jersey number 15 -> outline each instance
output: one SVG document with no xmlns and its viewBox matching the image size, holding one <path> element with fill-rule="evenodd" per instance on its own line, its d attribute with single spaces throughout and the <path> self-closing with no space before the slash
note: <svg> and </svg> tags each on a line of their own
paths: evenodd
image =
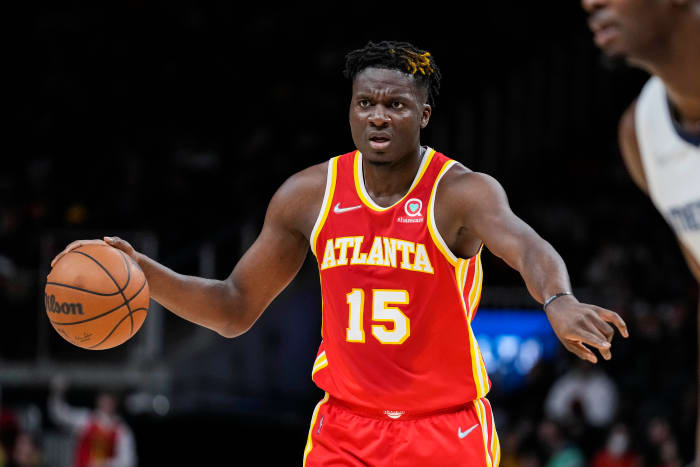
<svg viewBox="0 0 700 467">
<path fill-rule="evenodd" d="M 409 295 L 407 290 L 372 289 L 372 320 L 376 322 L 393 322 L 393 329 L 388 329 L 384 324 L 375 324 L 371 326 L 373 336 L 382 344 L 402 344 L 410 335 L 410 320 L 399 308 L 389 305 L 405 305 L 409 303 Z M 346 301 L 349 306 L 349 316 L 348 327 L 346 331 L 346 342 L 365 342 L 365 334 L 363 324 L 365 293 L 363 289 L 353 289 L 346 296 Z"/>
</svg>

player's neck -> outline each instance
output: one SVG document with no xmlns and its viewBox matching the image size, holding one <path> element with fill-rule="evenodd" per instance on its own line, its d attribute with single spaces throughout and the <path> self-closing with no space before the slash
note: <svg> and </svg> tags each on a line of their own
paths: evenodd
<svg viewBox="0 0 700 467">
<path fill-rule="evenodd" d="M 415 153 L 410 154 L 396 161 L 389 163 L 375 164 L 363 158 L 362 165 L 365 188 L 374 201 L 381 206 L 388 206 L 394 203 L 400 199 L 408 192 L 420 166 L 422 159 L 427 151 L 424 147 L 419 146 Z"/>
</svg>

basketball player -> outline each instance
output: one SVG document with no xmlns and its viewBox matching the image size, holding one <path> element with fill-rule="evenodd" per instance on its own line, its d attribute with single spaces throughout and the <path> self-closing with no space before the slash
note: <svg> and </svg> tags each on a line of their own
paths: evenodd
<svg viewBox="0 0 700 467">
<path fill-rule="evenodd" d="M 323 320 L 322 342 L 312 369 L 312 380 L 327 393 L 314 411 L 303 460 L 306 466 L 344 465 L 497 466 L 501 454 L 490 405 L 485 397 L 491 385 L 470 324 L 478 306 L 482 283 L 481 253 L 484 245 L 520 272 L 532 296 L 543 304 L 552 327 L 564 346 L 581 358 L 596 363 L 595 348 L 606 360 L 611 358 L 612 323 L 627 337 L 626 323 L 614 312 L 579 302 L 572 293 L 565 264 L 553 248 L 510 210 L 504 191 L 494 178 L 474 172 L 420 142 L 420 133 L 430 119 L 441 76 L 431 54 L 404 42 L 371 43 L 347 55 L 345 74 L 353 82 L 349 112 L 350 129 L 357 149 L 295 174 L 281 186 L 270 202 L 261 234 L 224 281 L 182 276 L 137 252 L 124 240 L 107 236 L 104 241 L 132 256 L 146 273 L 153 298 L 177 315 L 231 337 L 245 333 L 299 270 L 310 247 L 317 260 L 321 278 Z M 85 243 L 74 242 L 62 253 Z"/>
<path fill-rule="evenodd" d="M 632 178 L 639 187 L 649 195 L 657 208 L 675 231 L 690 270 L 700 283 L 700 0 L 582 0 L 583 7 L 590 15 L 589 24 L 594 34 L 595 43 L 609 56 L 624 59 L 633 66 L 639 67 L 652 74 L 636 101 L 631 104 L 621 118 L 619 129 L 619 138 L 623 159 Z M 696 459 L 700 461 L 700 428 L 696 442 Z"/>
</svg>

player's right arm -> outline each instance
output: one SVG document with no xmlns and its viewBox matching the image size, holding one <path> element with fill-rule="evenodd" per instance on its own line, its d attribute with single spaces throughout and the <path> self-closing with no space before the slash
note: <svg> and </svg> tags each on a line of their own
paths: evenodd
<svg viewBox="0 0 700 467">
<path fill-rule="evenodd" d="M 301 268 L 309 247 L 308 239 L 321 205 L 324 194 L 327 164 L 319 164 L 292 176 L 280 187 L 269 203 L 261 233 L 225 280 L 216 280 L 179 274 L 134 249 L 129 243 L 116 237 L 105 237 L 104 241 L 130 255 L 141 267 L 147 279 L 152 297 L 170 311 L 187 320 L 213 330 L 226 337 L 235 337 L 247 331 L 259 317 L 269 304 L 289 283 Z M 52 265 L 65 253 L 89 241 L 82 240 L 72 243 L 53 260 Z"/>
</svg>

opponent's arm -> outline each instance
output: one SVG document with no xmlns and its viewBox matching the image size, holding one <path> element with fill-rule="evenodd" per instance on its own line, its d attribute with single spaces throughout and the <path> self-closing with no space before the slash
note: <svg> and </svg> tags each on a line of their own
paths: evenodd
<svg viewBox="0 0 700 467">
<path fill-rule="evenodd" d="M 630 175 L 635 182 L 645 193 L 649 192 L 642 161 L 636 133 L 635 116 L 636 100 L 626 110 L 620 120 L 618 131 L 618 138 L 623 160 Z M 700 265 L 690 253 L 684 245 L 679 241 L 679 245 L 691 272 L 700 285 Z M 698 421 L 696 435 L 696 459 L 700 462 L 700 394 L 698 400 Z M 700 317 L 700 302 L 698 305 L 698 317 Z M 700 384 L 700 367 L 697 372 Z M 697 352 L 700 359 L 700 347 Z M 698 329 L 698 335 L 700 335 L 700 326 Z"/>
<path fill-rule="evenodd" d="M 531 295 L 541 303 L 554 294 L 571 290 L 569 277 L 563 260 L 550 244 L 544 240 L 529 226 L 515 215 L 510 209 L 505 192 L 496 180 L 486 175 L 477 173 L 464 173 L 452 177 L 451 190 L 460 192 L 460 196 L 450 196 L 454 200 L 459 200 L 462 225 L 470 237 L 477 238 L 484 242 L 488 249 L 520 273 Z M 546 313 L 555 333 L 566 348 L 581 358 L 595 363 L 598 359 L 584 344 L 597 348 L 605 359 L 611 359 L 610 343 L 615 332 L 608 322 L 613 323 L 626 338 L 627 332 L 625 323 L 616 313 L 593 305 L 579 303 L 573 295 L 567 295 L 553 301 L 547 306 Z"/>
<path fill-rule="evenodd" d="M 635 183 L 641 190 L 648 194 L 648 187 L 641 158 L 636 134 L 635 115 L 636 101 L 633 101 L 621 117 L 618 128 L 618 140 L 621 151 L 622 158 L 628 172 Z"/>
<path fill-rule="evenodd" d="M 139 264 L 147 278 L 152 297 L 167 309 L 185 319 L 213 330 L 226 337 L 235 337 L 248 330 L 274 298 L 281 292 L 297 273 L 302 265 L 308 249 L 307 228 L 309 213 L 318 212 L 323 195 L 325 172 L 319 165 L 293 176 L 283 184 L 270 201 L 262 230 L 255 242 L 238 262 L 229 277 L 224 280 L 216 280 L 179 274 L 134 249 L 127 241 L 114 237 L 105 237 L 106 242 L 130 255 Z M 63 254 L 85 243 L 102 242 L 93 240 L 73 242 L 56 258 L 52 264 Z"/>
</svg>

